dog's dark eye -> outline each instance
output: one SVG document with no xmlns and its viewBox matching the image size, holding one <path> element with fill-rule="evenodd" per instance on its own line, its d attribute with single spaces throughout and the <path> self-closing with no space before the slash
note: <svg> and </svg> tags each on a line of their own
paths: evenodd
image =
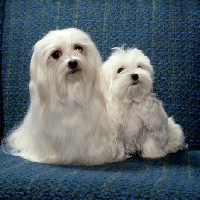
<svg viewBox="0 0 200 200">
<path fill-rule="evenodd" d="M 77 45 L 78 46 L 76 46 L 73 48 L 81 53 L 83 52 L 83 47 Z"/>
<path fill-rule="evenodd" d="M 119 68 L 117 72 L 117 73 L 121 73 L 124 69 L 125 68 Z"/>
<path fill-rule="evenodd" d="M 140 65 L 138 65 L 137 68 L 139 68 L 143 69 L 144 68 Z"/>
<path fill-rule="evenodd" d="M 55 59 L 57 59 L 62 55 L 60 51 L 56 50 L 58 51 L 54 51 L 51 56 Z"/>
</svg>

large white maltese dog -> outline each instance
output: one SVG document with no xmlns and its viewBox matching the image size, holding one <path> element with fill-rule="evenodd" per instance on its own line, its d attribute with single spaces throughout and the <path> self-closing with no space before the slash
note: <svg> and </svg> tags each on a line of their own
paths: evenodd
<svg viewBox="0 0 200 200">
<path fill-rule="evenodd" d="M 117 139 L 117 133 L 110 123 L 107 115 L 105 99 L 100 84 L 100 76 L 101 58 L 97 49 L 88 35 L 82 31 L 74 28 L 59 30 L 50 32 L 35 44 L 30 66 L 30 72 L 31 78 L 29 86 L 31 102 L 26 116 L 21 125 L 15 130 L 11 134 L 7 139 L 7 141 L 13 155 L 20 156 L 31 161 L 36 162 L 59 164 L 67 164 L 96 165 L 111 162 L 120 161 L 124 159 L 124 147 Z"/>
<path fill-rule="evenodd" d="M 102 70 L 105 85 L 104 85 L 107 97 L 108 109 L 115 125 L 118 130 L 119 138 L 124 141 L 127 154 L 133 154 L 137 152 L 141 153 L 141 156 L 145 158 L 157 158 L 165 156 L 168 153 L 177 152 L 178 150 L 186 148 L 184 136 L 181 127 L 173 121 L 173 119 L 168 117 L 162 106 L 161 102 L 158 100 L 153 92 L 153 68 L 148 57 L 144 55 L 142 51 L 135 49 L 124 50 L 123 48 L 115 48 L 115 51 L 104 64 Z"/>
</svg>

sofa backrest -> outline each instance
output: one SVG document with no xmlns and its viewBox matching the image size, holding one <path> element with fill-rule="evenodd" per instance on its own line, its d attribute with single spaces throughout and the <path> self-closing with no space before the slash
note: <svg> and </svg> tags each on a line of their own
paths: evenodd
<svg viewBox="0 0 200 200">
<path fill-rule="evenodd" d="M 29 94 L 28 87 L 30 75 L 29 74 L 29 65 L 32 52 L 32 48 L 36 41 L 51 30 L 72 27 L 76 27 L 81 29 L 90 34 L 101 54 L 104 61 L 110 55 L 112 47 L 125 45 L 125 47 L 136 47 L 144 51 L 150 58 L 155 70 L 155 80 L 154 89 L 159 99 L 162 100 L 164 107 L 169 116 L 174 116 L 175 121 L 182 126 L 190 149 L 200 149 L 200 83 L 200 57 L 199 42 L 200 31 L 199 27 L 200 15 L 200 5 L 198 0 L 188 1 L 189 0 L 165 1 L 148 1 L 144 0 L 138 1 L 133 0 L 125 1 L 112 0 L 108 1 L 87 0 L 83 1 L 78 0 L 52 1 L 48 0 L 42 1 L 31 0 L 27 1 L 20 0 L 16 1 L 5 0 L 0 2 L 0 8 L 2 15 L 0 15 L 1 74 L 0 103 L 0 120 L 1 134 L 4 135 L 9 132 L 12 128 L 20 123 L 25 115 L 29 104 Z"/>
</svg>

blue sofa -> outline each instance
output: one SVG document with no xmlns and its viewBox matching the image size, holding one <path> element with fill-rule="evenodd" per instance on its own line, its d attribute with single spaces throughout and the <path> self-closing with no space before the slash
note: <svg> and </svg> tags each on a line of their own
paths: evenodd
<svg viewBox="0 0 200 200">
<path fill-rule="evenodd" d="M 189 149 L 155 160 L 144 159 L 136 155 L 123 162 L 90 167 L 82 166 L 61 166 L 33 163 L 23 159 L 6 154 L 1 145 L 0 156 L 0 199 L 200 199 L 200 62 L 200 0 L 171 0 L 165 1 L 129 0 L 125 1 L 113 0 L 87 0 L 83 1 L 79 0 L 0 0 L 0 7 L 0 127 L 1 140 L 13 127 L 18 125 L 26 113 L 29 103 L 28 85 L 29 81 L 29 65 L 32 53 L 32 48 L 36 41 L 51 30 L 72 27 L 77 27 L 90 34 L 104 60 L 110 55 L 112 47 L 125 45 L 125 47 L 136 47 L 144 51 L 150 58 L 155 70 L 155 80 L 154 89 L 158 97 L 163 103 L 165 109 L 169 116 L 173 115 L 175 119 L 183 128 Z"/>
</svg>

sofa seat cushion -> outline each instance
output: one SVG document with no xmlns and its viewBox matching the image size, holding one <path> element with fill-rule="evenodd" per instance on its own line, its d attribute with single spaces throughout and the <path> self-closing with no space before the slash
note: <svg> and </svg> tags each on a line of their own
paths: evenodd
<svg viewBox="0 0 200 200">
<path fill-rule="evenodd" d="M 144 159 L 138 156 L 134 156 L 128 159 L 124 162 L 108 164 L 101 166 L 94 166 L 90 167 L 84 166 L 61 166 L 33 163 L 19 157 L 15 157 L 5 153 L 1 149 L 0 154 L 1 165 L 0 166 L 0 199 L 54 199 L 96 199 L 100 198 L 105 199 L 129 199 L 133 198 L 152 199 L 196 199 L 200 198 L 200 151 L 187 151 L 179 152 L 176 154 L 171 154 L 161 159 L 153 160 Z"/>
</svg>

